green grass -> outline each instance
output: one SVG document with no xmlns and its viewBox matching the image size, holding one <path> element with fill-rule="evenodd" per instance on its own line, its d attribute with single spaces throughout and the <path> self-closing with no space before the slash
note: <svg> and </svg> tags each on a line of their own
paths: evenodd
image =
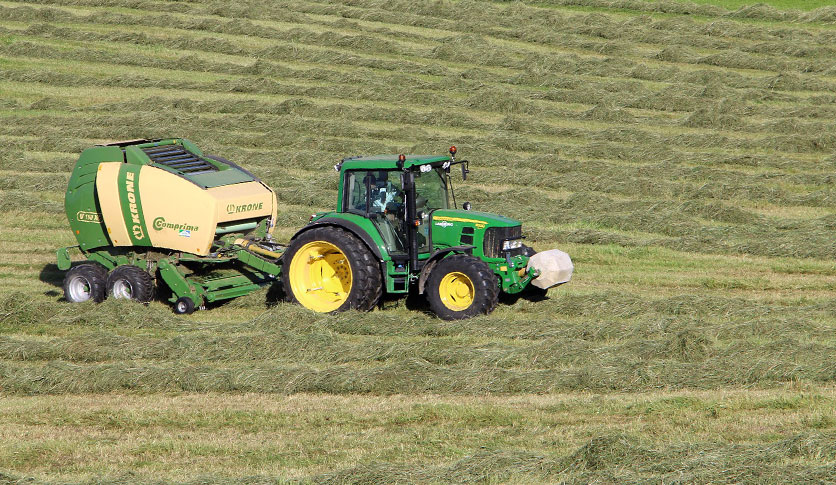
<svg viewBox="0 0 836 485">
<path fill-rule="evenodd" d="M 614 0 L 558 0 L 528 4 L 496 2 L 187 2 L 115 0 L 52 0 L 39 2 L 0 2 L 0 444 L 0 477 L 6 481 L 83 482 L 266 482 L 298 479 L 315 482 L 539 482 L 576 481 L 796 482 L 830 480 L 834 464 L 833 382 L 836 373 L 833 169 L 836 165 L 836 56 L 833 6 L 784 10 L 778 2 L 741 9 L 731 1 L 708 4 Z M 80 150 L 107 139 L 182 136 L 253 171 L 277 191 L 280 208 L 277 235 L 286 240 L 316 211 L 333 207 L 338 187 L 332 164 L 344 156 L 378 153 L 442 153 L 453 143 L 472 164 L 467 183 L 457 182 L 457 199 L 522 220 L 528 242 L 539 250 L 557 247 L 571 253 L 577 270 L 571 283 L 552 290 L 545 302 L 503 301 L 493 314 L 461 322 L 437 321 L 419 298 L 385 300 L 382 309 L 365 314 L 318 315 L 282 302 L 268 289 L 182 318 L 160 301 L 144 307 L 122 302 L 74 306 L 62 301 L 54 249 L 74 243 L 63 212 L 64 187 Z"/>
</svg>

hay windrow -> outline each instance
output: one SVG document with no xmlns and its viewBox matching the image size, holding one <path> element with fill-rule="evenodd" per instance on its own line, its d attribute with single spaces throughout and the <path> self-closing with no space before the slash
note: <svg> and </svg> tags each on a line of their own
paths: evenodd
<svg viewBox="0 0 836 485">
<path fill-rule="evenodd" d="M 796 392 L 814 403 L 836 377 L 836 306 L 833 302 L 836 213 L 836 165 L 833 6 L 805 12 L 757 4 L 735 9 L 679 1 L 575 0 L 524 2 L 351 0 L 346 2 L 175 2 L 148 0 L 42 0 L 0 5 L 0 376 L 0 393 L 37 402 L 103 393 L 130 396 L 260 397 L 283 403 L 298 399 L 422 400 L 398 421 L 384 425 L 372 418 L 281 415 L 295 431 L 316 427 L 334 438 L 349 421 L 359 429 L 346 443 L 381 432 L 402 433 L 418 451 L 406 458 L 396 445 L 384 445 L 364 456 L 331 452 L 329 440 L 295 440 L 249 423 L 245 440 L 258 443 L 260 450 L 193 443 L 176 449 L 173 428 L 188 441 L 188 422 L 169 429 L 145 422 L 123 431 L 116 422 L 61 421 L 77 437 L 92 429 L 98 447 L 119 446 L 138 429 L 152 429 L 158 441 L 128 449 L 126 463 L 145 463 L 125 476 L 98 475 L 107 463 L 61 443 L 42 445 L 28 429 L 3 432 L 28 437 L 0 450 L 0 466 L 16 477 L 42 474 L 66 481 L 156 482 L 152 464 L 157 458 L 229 465 L 227 478 L 184 473 L 183 481 L 265 483 L 289 479 L 329 483 L 390 481 L 419 482 L 790 482 L 831 480 L 834 456 L 831 414 L 778 399 L 740 412 L 765 430 L 749 437 L 733 422 L 719 440 L 705 440 L 706 429 L 731 408 L 687 396 L 647 405 L 645 399 L 671 392 Z M 472 164 L 467 183 L 453 172 L 457 201 L 522 220 L 527 243 L 536 249 L 565 248 L 577 264 L 573 283 L 553 289 L 544 301 L 505 297 L 493 314 L 466 321 L 444 322 L 430 315 L 421 297 L 387 299 L 375 312 L 319 315 L 281 301 L 281 292 L 267 289 L 186 317 L 172 315 L 166 301 L 141 306 L 119 301 L 74 306 L 62 301 L 55 249 L 75 243 L 64 222 L 64 186 L 79 152 L 105 140 L 182 136 L 253 171 L 277 191 L 277 237 L 285 240 L 316 211 L 332 209 L 339 187 L 332 166 L 345 156 L 403 152 L 442 153 L 453 143 Z M 437 402 L 465 399 L 533 399 L 557 395 L 629 396 L 641 402 L 607 417 L 546 406 L 535 413 L 557 419 L 521 448 L 498 441 L 460 443 L 449 437 L 515 436 L 529 425 L 513 413 L 500 419 L 466 416 L 452 435 L 439 434 Z M 298 442 L 292 453 L 261 444 Z M 769 417 L 780 416 L 792 427 L 769 428 Z M 270 474 L 266 465 L 292 469 L 292 475 Z M 635 417 L 653 429 L 621 426 Z M 222 440 L 232 428 L 223 427 L 211 437 Z M 443 411 L 458 420 L 456 406 Z"/>
</svg>

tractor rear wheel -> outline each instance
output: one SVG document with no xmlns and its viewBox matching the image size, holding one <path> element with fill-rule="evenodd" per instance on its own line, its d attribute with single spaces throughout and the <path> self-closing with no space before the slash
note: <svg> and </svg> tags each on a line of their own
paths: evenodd
<svg viewBox="0 0 836 485">
<path fill-rule="evenodd" d="M 434 313 L 439 317 L 446 320 L 451 320 L 468 318 L 481 314 L 488 314 L 494 310 L 498 300 L 499 288 L 496 276 L 487 264 L 478 258 L 465 254 L 456 254 L 447 257 L 438 262 L 432 270 L 427 282 L 426 291 L 429 304 Z"/>
<path fill-rule="evenodd" d="M 153 298 L 154 291 L 153 279 L 149 273 L 138 267 L 131 265 L 121 265 L 114 269 L 107 277 L 107 293 L 114 298 L 121 299 L 131 299 L 143 303 L 150 302 Z"/>
<path fill-rule="evenodd" d="M 285 293 L 290 301 L 296 302 L 309 309 L 319 312 L 335 312 L 353 309 L 368 311 L 375 307 L 382 294 L 381 274 L 377 260 L 363 242 L 346 230 L 335 227 L 320 227 L 304 232 L 291 242 L 282 258 L 283 262 L 282 280 Z"/>
<path fill-rule="evenodd" d="M 63 283 L 64 296 L 67 301 L 74 302 L 82 302 L 90 300 L 97 302 L 101 302 L 105 299 L 106 293 L 107 271 L 105 267 L 98 263 L 94 262 L 87 262 L 71 268 L 66 274 Z"/>
</svg>

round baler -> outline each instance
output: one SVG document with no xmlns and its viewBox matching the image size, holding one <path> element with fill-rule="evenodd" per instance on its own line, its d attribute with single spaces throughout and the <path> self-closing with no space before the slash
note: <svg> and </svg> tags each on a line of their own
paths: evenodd
<svg viewBox="0 0 836 485">
<path fill-rule="evenodd" d="M 153 296 L 154 280 L 157 275 L 171 288 L 175 311 L 188 312 L 205 302 L 240 296 L 274 279 L 278 272 L 276 264 L 281 249 L 271 238 L 276 216 L 276 199 L 273 191 L 252 174 L 223 158 L 208 155 L 184 138 L 117 142 L 89 148 L 82 153 L 72 173 L 65 199 L 66 213 L 80 250 L 89 262 L 71 268 L 65 279 L 65 296 L 70 301 L 101 300 L 107 295 L 148 302 Z M 58 252 L 59 268 L 69 269 L 69 247 Z"/>
</svg>

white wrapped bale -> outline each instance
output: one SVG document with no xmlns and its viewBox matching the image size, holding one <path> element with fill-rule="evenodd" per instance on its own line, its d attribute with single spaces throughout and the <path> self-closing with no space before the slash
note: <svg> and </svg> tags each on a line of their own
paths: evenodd
<svg viewBox="0 0 836 485">
<path fill-rule="evenodd" d="M 528 264 L 527 269 L 535 268 L 540 273 L 538 277 L 532 280 L 531 284 L 542 289 L 547 289 L 560 284 L 568 282 L 571 278 L 574 268 L 570 256 L 566 253 L 557 249 L 553 249 L 537 253 L 530 258 Z"/>
</svg>

